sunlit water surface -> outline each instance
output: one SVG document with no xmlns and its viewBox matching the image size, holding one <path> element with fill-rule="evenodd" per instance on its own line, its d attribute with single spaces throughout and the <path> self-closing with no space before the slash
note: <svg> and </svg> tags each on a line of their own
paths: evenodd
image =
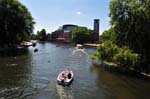
<svg viewBox="0 0 150 99">
<path fill-rule="evenodd" d="M 148 81 L 140 80 L 140 79 L 114 73 L 109 72 L 99 67 L 93 66 L 90 59 L 89 60 L 89 55 L 95 52 L 95 49 L 89 48 L 82 50 L 76 50 L 76 48 L 72 46 L 66 45 L 60 45 L 49 43 L 38 43 L 36 47 L 40 50 L 36 53 L 34 53 L 34 48 L 32 47 L 28 48 L 28 50 L 25 54 L 14 57 L 1 57 L 0 60 L 0 99 L 150 99 L 150 84 Z M 72 69 L 74 73 L 74 80 L 72 84 L 68 87 L 64 87 L 57 85 L 56 78 L 59 72 L 60 72 L 68 67 Z"/>
</svg>

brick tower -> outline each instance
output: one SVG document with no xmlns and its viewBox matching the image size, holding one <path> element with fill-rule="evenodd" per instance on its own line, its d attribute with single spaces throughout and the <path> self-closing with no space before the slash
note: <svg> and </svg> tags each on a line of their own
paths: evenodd
<svg viewBox="0 0 150 99">
<path fill-rule="evenodd" d="M 94 19 L 94 24 L 93 37 L 93 41 L 94 43 L 98 43 L 99 41 L 99 19 Z"/>
</svg>

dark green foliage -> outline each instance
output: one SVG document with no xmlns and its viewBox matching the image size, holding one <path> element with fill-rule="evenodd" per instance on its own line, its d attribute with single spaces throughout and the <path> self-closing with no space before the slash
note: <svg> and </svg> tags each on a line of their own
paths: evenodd
<svg viewBox="0 0 150 99">
<path fill-rule="evenodd" d="M 44 30 L 43 28 L 40 32 L 40 39 L 41 41 L 45 41 L 47 37 L 46 32 L 45 28 Z"/>
<path fill-rule="evenodd" d="M 30 39 L 32 40 L 36 40 L 37 39 L 37 35 L 35 34 L 31 34 Z"/>
<path fill-rule="evenodd" d="M 110 10 L 111 24 L 112 26 L 115 30 L 118 36 L 117 39 L 117 44 L 119 44 L 121 46 L 127 46 L 133 50 L 135 52 L 141 55 L 141 64 L 139 64 L 143 66 L 143 69 L 148 69 L 147 67 L 150 63 L 150 48 L 149 44 L 150 40 L 150 4 L 150 0 L 112 0 L 110 3 Z M 150 67 L 149 70 L 150 72 Z"/>
<path fill-rule="evenodd" d="M 125 68 L 128 68 L 133 67 L 131 68 L 135 67 L 139 60 L 139 55 L 135 53 L 133 53 L 130 49 L 126 48 L 120 48 L 118 53 L 114 55 L 113 60 L 118 66 L 121 66 Z"/>
<path fill-rule="evenodd" d="M 103 61 L 112 61 L 113 60 L 113 56 L 117 53 L 118 53 L 118 49 L 119 50 L 116 44 L 114 44 L 110 41 L 105 41 L 107 42 L 102 43 L 98 48 L 97 50 L 100 58 L 98 59 L 101 59 Z"/>
<path fill-rule="evenodd" d="M 34 28 L 33 26 L 34 22 L 32 17 L 30 13 L 27 8 L 23 5 L 17 0 L 0 0 L 0 36 L 1 34 L 0 39 L 0 44 L 1 46 L 6 45 L 12 45 L 23 41 L 24 40 L 29 40 L 29 37 L 32 32 L 33 28 Z"/>
<path fill-rule="evenodd" d="M 92 30 L 89 29 L 85 27 L 78 27 L 74 28 L 72 32 L 73 34 L 73 41 L 77 43 L 83 44 L 84 43 L 90 42 L 91 40 L 91 38 Z"/>
<path fill-rule="evenodd" d="M 100 42 L 102 43 L 106 41 L 113 41 L 111 42 L 116 43 L 117 35 L 117 34 L 112 27 L 111 29 L 107 30 L 104 31 L 102 35 L 100 35 Z"/>
<path fill-rule="evenodd" d="M 37 31 L 36 38 L 37 39 L 41 41 L 45 41 L 47 38 L 46 30 L 44 29 L 40 30 L 42 31 Z"/>
<path fill-rule="evenodd" d="M 97 53 L 93 55 L 92 54 L 92 58 L 97 59 L 95 60 L 109 62 L 117 64 L 117 66 L 126 67 L 124 68 L 131 67 L 132 67 L 136 65 L 139 59 L 139 55 L 132 52 L 130 49 L 126 48 L 121 48 L 119 47 L 115 44 L 110 41 L 107 41 L 99 45 L 97 49 Z"/>
</svg>

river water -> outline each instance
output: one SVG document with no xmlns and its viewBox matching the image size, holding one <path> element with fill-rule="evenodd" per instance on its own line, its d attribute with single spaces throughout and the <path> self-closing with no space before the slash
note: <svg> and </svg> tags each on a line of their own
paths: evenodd
<svg viewBox="0 0 150 99">
<path fill-rule="evenodd" d="M 88 56 L 89 55 L 95 52 L 95 49 L 88 48 L 84 51 L 76 50 L 75 47 L 61 44 L 61 45 L 49 43 L 38 43 L 36 47 L 40 50 L 36 53 L 34 53 L 34 48 L 30 47 L 25 54 L 14 57 L 1 57 L 0 60 L 0 99 L 150 99 L 150 82 L 136 78 L 118 74 L 106 71 L 102 68 L 95 66 L 93 66 L 91 61 Z M 60 72 L 68 67 L 72 69 L 74 73 L 74 80 L 72 84 L 68 87 L 64 87 L 57 84 L 56 78 L 59 72 Z"/>
</svg>

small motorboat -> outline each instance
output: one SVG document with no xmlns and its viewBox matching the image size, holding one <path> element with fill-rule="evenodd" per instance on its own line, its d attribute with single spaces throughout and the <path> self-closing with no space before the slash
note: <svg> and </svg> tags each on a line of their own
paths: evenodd
<svg viewBox="0 0 150 99">
<path fill-rule="evenodd" d="M 58 84 L 61 85 L 65 86 L 69 86 L 73 80 L 73 72 L 70 70 L 66 70 L 64 71 L 63 71 L 58 75 L 57 80 Z"/>
<path fill-rule="evenodd" d="M 78 49 L 83 49 L 83 45 L 79 44 L 77 44 L 76 47 Z"/>
</svg>

